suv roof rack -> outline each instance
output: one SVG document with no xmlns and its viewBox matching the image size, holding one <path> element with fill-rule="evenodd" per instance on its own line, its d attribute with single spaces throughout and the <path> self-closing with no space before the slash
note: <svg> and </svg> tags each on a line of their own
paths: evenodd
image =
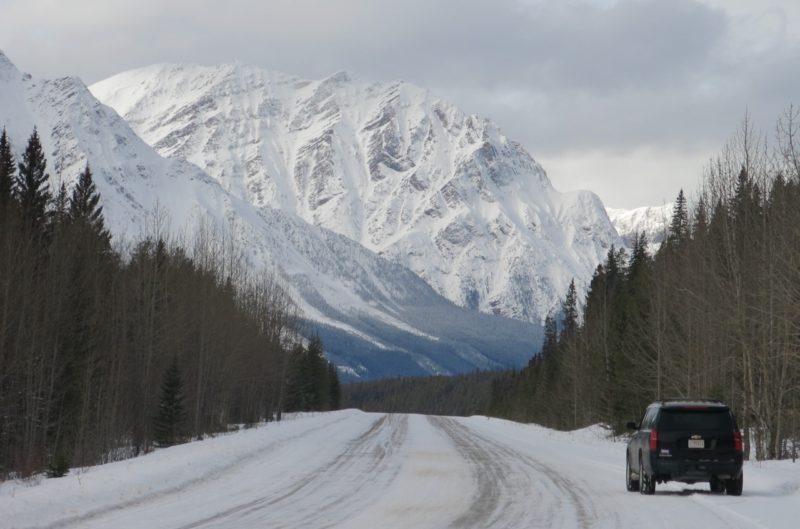
<svg viewBox="0 0 800 529">
<path fill-rule="evenodd" d="M 718 399 L 704 398 L 672 398 L 668 399 L 664 399 L 655 401 L 655 402 L 661 404 L 684 403 L 700 403 L 715 404 L 724 406 L 728 406 L 724 402 Z"/>
</svg>

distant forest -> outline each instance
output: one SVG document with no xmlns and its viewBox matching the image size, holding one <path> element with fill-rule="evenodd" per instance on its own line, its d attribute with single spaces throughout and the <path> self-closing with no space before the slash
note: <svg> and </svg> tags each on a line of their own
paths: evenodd
<svg viewBox="0 0 800 529">
<path fill-rule="evenodd" d="M 572 284 L 559 312 L 547 318 L 543 349 L 520 371 L 443 380 L 390 381 L 346 388 L 345 404 L 365 404 L 371 409 L 468 414 L 481 413 L 568 430 L 603 421 L 621 433 L 625 422 L 638 419 L 649 401 L 681 397 L 718 398 L 731 405 L 744 432 L 747 450 L 760 459 L 787 458 L 800 444 L 800 111 L 790 106 L 777 121 L 774 135 L 757 134 L 748 117 L 720 155 L 711 161 L 692 205 L 680 191 L 665 241 L 655 255 L 647 255 L 645 234 L 640 235 L 629 256 L 623 249 L 610 248 L 604 263 L 598 266 L 583 299 Z M 402 390 L 408 387 L 429 395 L 430 407 Z M 466 406 L 461 396 L 468 393 L 476 396 Z"/>
<path fill-rule="evenodd" d="M 113 248 L 89 165 L 80 175 L 74 187 L 51 190 L 41 143 L 35 129 L 17 163 L 5 130 L 0 137 L 0 479 L 46 471 L 53 476 L 63 475 L 70 467 L 106 462 L 228 429 L 230 425 L 278 419 L 282 411 L 337 409 L 341 393 L 335 367 L 324 359 L 321 340 L 313 338 L 306 346 L 301 338 L 296 306 L 270 274 L 251 275 L 229 237 L 202 224 L 186 245 L 165 241 L 160 213 L 154 212 L 148 229 L 149 235 L 126 248 Z"/>
<path fill-rule="evenodd" d="M 510 372 L 494 371 L 478 371 L 473 373 L 448 376 L 432 376 L 404 377 L 343 385 L 342 403 L 345 408 L 356 408 L 370 412 L 399 413 L 411 413 L 458 416 L 485 415 L 490 414 L 493 381 L 510 377 Z"/>
</svg>

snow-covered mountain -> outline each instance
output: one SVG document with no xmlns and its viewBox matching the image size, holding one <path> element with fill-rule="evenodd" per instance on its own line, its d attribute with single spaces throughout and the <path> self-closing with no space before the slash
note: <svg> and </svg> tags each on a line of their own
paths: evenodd
<svg viewBox="0 0 800 529">
<path fill-rule="evenodd" d="M 311 323 L 312 330 L 318 330 L 332 359 L 352 376 L 369 377 L 405 374 L 442 373 L 524 364 L 541 341 L 539 326 L 462 309 L 443 298 L 411 271 L 379 256 L 346 237 L 307 223 L 293 212 L 278 210 L 245 200 L 192 163 L 163 157 L 140 139 L 123 118 L 97 100 L 77 77 L 40 81 L 20 72 L 0 51 L 0 127 L 7 128 L 15 152 L 20 154 L 33 127 L 37 126 L 47 156 L 53 189 L 61 178 L 70 186 L 89 160 L 102 200 L 106 221 L 117 238 L 137 239 L 146 221 L 157 208 L 168 214 L 172 232 L 191 231 L 199 220 L 228 229 L 240 247 L 246 249 L 252 267 L 272 269 L 285 284 Z"/>
<path fill-rule="evenodd" d="M 355 80 L 342 71 L 317 82 L 232 63 L 210 67 L 162 64 L 122 73 L 93 85 L 90 90 L 102 101 L 117 110 L 147 143 L 168 158 L 189 161 L 204 169 L 231 194 L 256 206 L 271 206 L 348 237 L 375 252 L 411 269 L 442 295 L 461 306 L 539 323 L 564 295 L 572 278 L 585 282 L 612 244 L 622 244 L 599 199 L 590 192 L 560 193 L 554 189 L 542 168 L 521 145 L 505 137 L 493 122 L 463 112 L 422 89 L 404 82 L 370 83 Z"/>
<path fill-rule="evenodd" d="M 628 210 L 624 209 L 606 208 L 609 218 L 620 236 L 623 240 L 627 248 L 631 248 L 635 240 L 642 231 L 644 231 L 648 242 L 648 251 L 651 255 L 657 251 L 661 244 L 665 240 L 668 227 L 672 216 L 673 204 L 668 203 L 661 206 L 643 207 Z"/>
</svg>

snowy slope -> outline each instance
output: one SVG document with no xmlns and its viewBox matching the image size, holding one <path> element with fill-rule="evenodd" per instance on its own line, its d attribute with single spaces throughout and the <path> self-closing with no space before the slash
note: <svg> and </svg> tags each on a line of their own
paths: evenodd
<svg viewBox="0 0 800 529">
<path fill-rule="evenodd" d="M 34 126 L 38 127 L 40 138 L 48 158 L 48 171 L 51 176 L 50 188 L 53 192 L 62 180 L 69 186 L 74 182 L 89 159 L 96 179 L 96 184 L 103 197 L 103 204 L 107 222 L 116 235 L 132 238 L 140 234 L 144 216 L 159 204 L 169 211 L 176 221 L 190 221 L 202 214 L 216 213 L 214 220 L 222 220 L 231 206 L 229 196 L 222 192 L 217 183 L 201 170 L 186 161 L 163 159 L 140 139 L 117 114 L 97 101 L 79 79 L 70 77 L 53 80 L 39 80 L 18 71 L 6 56 L 0 51 L 0 125 L 7 130 L 15 153 L 19 157 Z M 179 199 L 184 194 L 207 199 L 205 204 Z"/>
<path fill-rule="evenodd" d="M 368 83 L 355 80 L 343 71 L 316 82 L 234 63 L 211 67 L 163 64 L 122 73 L 91 86 L 92 93 L 126 118 L 141 137 L 165 157 L 188 160 L 204 169 L 234 195 L 258 206 L 267 205 L 295 214 L 313 224 L 333 230 L 413 270 L 441 294 L 459 305 L 539 323 L 562 299 L 572 278 L 586 281 L 611 244 L 621 244 L 598 197 L 588 192 L 560 193 L 553 188 L 543 169 L 521 145 L 505 137 L 493 122 L 463 112 L 422 89 L 404 82 Z"/>
<path fill-rule="evenodd" d="M 3 527 L 18 529 L 35 527 L 156 529 L 314 528 L 368 529 L 515 528 L 525 527 L 619 529 L 707 528 L 794 529 L 800 507 L 800 474 L 790 461 L 745 464 L 744 494 L 740 497 L 711 494 L 707 485 L 659 484 L 655 497 L 626 492 L 624 482 L 625 444 L 605 439 L 598 428 L 566 433 L 484 417 L 460 418 L 369 414 L 347 410 L 308 416 L 162 450 L 134 459 L 73 472 L 64 478 L 29 483 L 9 482 L 0 484 L 0 506 Z"/>
<path fill-rule="evenodd" d="M 660 206 L 635 208 L 630 210 L 622 209 L 606 208 L 609 218 L 625 244 L 627 248 L 631 248 L 638 234 L 644 231 L 648 242 L 648 250 L 651 255 L 657 250 L 665 239 L 672 215 L 673 205 L 670 203 Z"/>
<path fill-rule="evenodd" d="M 0 126 L 6 126 L 16 153 L 20 153 L 35 124 L 38 128 L 48 160 L 53 189 L 62 178 L 69 186 L 89 160 L 103 201 L 105 219 L 117 238 L 137 239 L 156 208 L 168 214 L 171 232 L 191 232 L 199 219 L 224 228 L 234 236 L 238 245 L 246 250 L 253 267 L 271 269 L 282 278 L 307 318 L 313 321 L 310 331 L 319 330 L 330 356 L 352 376 L 369 377 L 404 374 L 442 373 L 525 364 L 541 339 L 536 325 L 470 312 L 443 299 L 414 273 L 377 255 L 344 236 L 311 225 L 289 212 L 254 205 L 227 191 L 198 167 L 186 161 L 163 158 L 140 139 L 119 115 L 97 101 L 79 79 L 36 80 L 22 73 L 0 52 Z"/>
</svg>

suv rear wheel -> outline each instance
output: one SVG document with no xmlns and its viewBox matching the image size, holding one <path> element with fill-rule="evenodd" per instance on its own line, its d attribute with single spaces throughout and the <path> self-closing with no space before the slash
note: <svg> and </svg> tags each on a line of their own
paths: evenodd
<svg viewBox="0 0 800 529">
<path fill-rule="evenodd" d="M 743 473 L 737 478 L 728 479 L 726 485 L 727 495 L 739 496 L 742 494 L 743 484 Z"/>
<path fill-rule="evenodd" d="M 639 490 L 641 494 L 649 495 L 653 495 L 655 492 L 655 481 L 652 476 L 648 476 L 645 472 L 643 466 L 642 459 L 640 456 L 639 469 L 639 482 L 640 486 Z"/>
<path fill-rule="evenodd" d="M 627 491 L 632 492 L 639 490 L 639 480 L 632 479 L 631 474 L 630 461 L 629 454 L 626 454 L 626 470 L 625 468 L 626 476 L 626 487 Z"/>
</svg>

